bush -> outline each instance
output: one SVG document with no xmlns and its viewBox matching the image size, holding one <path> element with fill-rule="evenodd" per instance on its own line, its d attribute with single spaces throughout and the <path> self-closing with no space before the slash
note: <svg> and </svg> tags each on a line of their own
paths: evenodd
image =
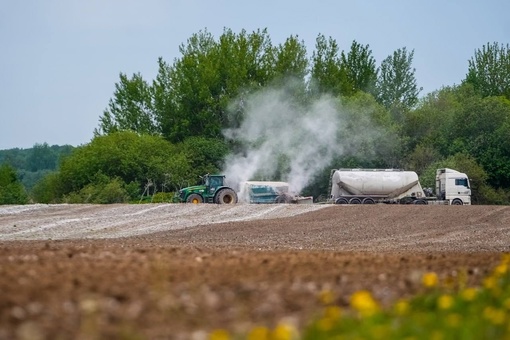
<svg viewBox="0 0 510 340">
<path fill-rule="evenodd" d="M 84 203 L 101 204 L 124 203 L 128 202 L 131 198 L 128 191 L 129 185 L 126 185 L 119 177 L 110 179 L 106 176 L 101 174 L 97 174 L 94 183 L 89 184 L 77 192 L 73 192 L 65 196 L 64 200 L 68 203 Z"/>
<path fill-rule="evenodd" d="M 0 166 L 0 204 L 24 204 L 28 203 L 28 196 L 23 185 L 22 185 L 17 176 L 15 169 L 9 165 L 5 164 Z"/>
</svg>

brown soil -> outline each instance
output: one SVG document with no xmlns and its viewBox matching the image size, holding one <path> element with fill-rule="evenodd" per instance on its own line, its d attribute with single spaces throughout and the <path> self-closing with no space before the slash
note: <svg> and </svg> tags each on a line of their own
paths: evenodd
<svg viewBox="0 0 510 340">
<path fill-rule="evenodd" d="M 366 288 L 384 305 L 420 292 L 422 273 L 435 270 L 443 281 L 456 281 L 465 274 L 468 285 L 478 286 L 482 279 L 498 262 L 502 252 L 510 252 L 510 207 L 486 206 L 314 206 L 295 205 L 267 206 L 239 205 L 232 207 L 209 205 L 117 205 L 111 206 L 71 205 L 0 207 L 0 339 L 85 339 L 94 338 L 203 339 L 213 329 L 224 328 L 232 332 L 244 333 L 256 325 L 271 327 L 284 320 L 301 328 L 319 312 L 324 303 L 321 292 L 333 293 L 333 303 L 347 308 L 350 293 Z"/>
</svg>

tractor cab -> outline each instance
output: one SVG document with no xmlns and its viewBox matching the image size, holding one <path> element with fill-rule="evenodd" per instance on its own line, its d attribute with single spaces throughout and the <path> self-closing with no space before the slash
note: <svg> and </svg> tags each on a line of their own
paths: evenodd
<svg viewBox="0 0 510 340">
<path fill-rule="evenodd" d="M 200 203 L 233 204 L 237 203 L 237 195 L 234 190 L 226 186 L 224 182 L 225 176 L 223 175 L 213 175 L 207 174 L 202 177 L 203 183 L 200 185 L 183 188 L 173 197 L 173 202 Z"/>
<path fill-rule="evenodd" d="M 213 193 L 220 187 L 224 186 L 224 180 L 225 176 L 223 175 L 210 175 L 208 174 L 203 177 L 204 183 L 205 186 L 208 193 Z"/>
</svg>

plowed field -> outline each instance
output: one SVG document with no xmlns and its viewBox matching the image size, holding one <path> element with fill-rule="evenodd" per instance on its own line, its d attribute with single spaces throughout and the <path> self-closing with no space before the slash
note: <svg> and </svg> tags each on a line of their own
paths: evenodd
<svg viewBox="0 0 510 340">
<path fill-rule="evenodd" d="M 510 206 L 413 206 L 375 205 L 361 206 L 311 205 L 254 205 L 240 204 L 232 206 L 178 204 L 156 204 L 151 205 L 50 205 L 0 206 L 0 339 L 93 339 L 97 338 L 154 339 L 204 339 L 211 330 L 225 328 L 232 332 L 244 333 L 258 324 L 272 327 L 280 321 L 292 323 L 301 328 L 321 310 L 323 292 L 329 292 L 335 304 L 346 308 L 351 292 L 366 288 L 384 305 L 421 291 L 421 274 L 434 270 L 443 281 L 465 275 L 468 284 L 476 286 L 498 262 L 502 252 L 510 252 Z"/>
</svg>

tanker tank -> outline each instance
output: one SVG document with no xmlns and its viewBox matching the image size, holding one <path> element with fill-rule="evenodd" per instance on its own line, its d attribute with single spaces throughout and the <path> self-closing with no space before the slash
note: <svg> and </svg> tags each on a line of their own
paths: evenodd
<svg viewBox="0 0 510 340">
<path fill-rule="evenodd" d="M 332 174 L 331 197 L 336 203 L 374 203 L 381 202 L 390 203 L 395 202 L 404 197 L 413 197 L 420 198 L 425 196 L 424 192 L 419 181 L 418 175 L 412 171 L 408 171 L 389 169 L 338 169 Z"/>
</svg>

